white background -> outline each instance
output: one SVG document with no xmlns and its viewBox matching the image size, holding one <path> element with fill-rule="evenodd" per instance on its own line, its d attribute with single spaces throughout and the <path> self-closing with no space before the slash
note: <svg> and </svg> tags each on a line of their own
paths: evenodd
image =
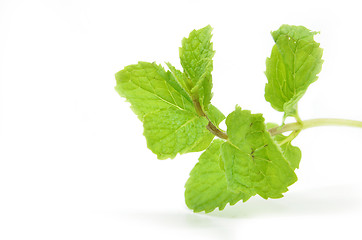
<svg viewBox="0 0 362 240">
<path fill-rule="evenodd" d="M 214 29 L 214 104 L 226 114 L 230 113 L 237 104 L 256 113 L 261 112 L 268 121 L 281 122 L 282 114 L 274 111 L 264 99 L 265 72 L 265 60 L 274 44 L 269 32 L 284 24 L 302 25 L 321 33 L 316 39 L 324 50 L 324 65 L 318 81 L 312 85 L 298 107 L 303 119 L 329 117 L 362 120 L 361 70 L 362 66 L 362 13 L 358 1 L 188 1 L 97 1 L 57 0 L 9 1 L 0 0 L 0 240 L 21 239 L 160 239 L 333 239 L 361 239 L 362 197 L 362 159 L 361 155 L 362 129 L 330 127 L 306 130 L 294 142 L 304 151 L 297 181 L 283 199 L 269 200 L 254 197 L 247 202 L 208 214 L 195 214 L 184 205 L 184 184 L 199 155 L 195 153 L 178 156 L 173 160 L 159 161 L 146 146 L 142 125 L 125 101 L 114 90 L 115 83 L 114 74 L 127 65 L 142 61 L 170 62 L 179 67 L 178 48 L 190 31 L 210 24 Z"/>
</svg>

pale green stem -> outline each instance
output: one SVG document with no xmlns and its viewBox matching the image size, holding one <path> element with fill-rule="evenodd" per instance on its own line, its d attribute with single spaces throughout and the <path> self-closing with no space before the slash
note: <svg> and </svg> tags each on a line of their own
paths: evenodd
<svg viewBox="0 0 362 240">
<path fill-rule="evenodd" d="M 300 119 L 298 112 L 295 117 L 294 117 L 298 123 L 301 123 L 302 122 L 301 117 Z"/>
<path fill-rule="evenodd" d="M 298 136 L 301 131 L 302 130 L 296 130 L 298 131 L 293 131 L 289 136 L 282 141 L 280 142 L 279 143 L 280 146 L 288 142 L 290 142 L 295 138 Z"/>
<path fill-rule="evenodd" d="M 269 129 L 268 131 L 272 136 L 280 134 L 285 132 L 292 131 L 300 131 L 309 128 L 323 126 L 340 126 L 357 127 L 362 128 L 362 122 L 360 121 L 351 120 L 343 119 L 336 119 L 322 118 L 320 119 L 315 119 L 307 120 L 299 122 L 286 124 L 282 126 Z"/>
</svg>

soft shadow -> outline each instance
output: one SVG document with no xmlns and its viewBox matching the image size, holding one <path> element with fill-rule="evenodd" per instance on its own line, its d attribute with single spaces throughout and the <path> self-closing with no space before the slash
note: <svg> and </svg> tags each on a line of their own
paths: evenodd
<svg viewBox="0 0 362 240">
<path fill-rule="evenodd" d="M 259 197 L 254 197 L 245 203 L 239 203 L 234 206 L 228 206 L 222 211 L 215 211 L 209 214 L 212 216 L 224 218 L 242 218 L 265 217 L 285 216 L 318 215 L 332 215 L 354 211 L 361 206 L 361 198 L 355 190 L 357 188 L 350 185 L 341 185 L 337 186 L 331 186 L 327 187 L 310 189 L 302 191 L 286 193 L 284 198 L 280 199 L 270 199 L 266 200 Z"/>
<path fill-rule="evenodd" d="M 121 212 L 122 218 L 126 217 L 130 221 L 142 222 L 149 225 L 153 225 L 162 226 L 179 231 L 190 230 L 190 229 L 202 235 L 206 234 L 212 237 L 210 239 L 222 239 L 229 240 L 234 239 L 227 224 L 227 219 L 216 218 L 205 214 L 196 214 L 189 210 L 185 208 L 185 211 L 181 212 L 173 212 L 141 211 L 136 211 L 130 210 Z"/>
<path fill-rule="evenodd" d="M 130 210 L 128 211 L 122 212 L 122 216 L 130 218 L 131 221 L 133 219 L 147 222 L 151 222 L 155 224 L 160 224 L 165 225 L 169 227 L 181 227 L 179 228 L 188 227 L 193 227 L 200 228 L 204 227 L 208 228 L 213 226 L 213 220 L 202 214 L 191 214 L 179 212 L 167 212 L 145 211 L 134 211 Z"/>
</svg>

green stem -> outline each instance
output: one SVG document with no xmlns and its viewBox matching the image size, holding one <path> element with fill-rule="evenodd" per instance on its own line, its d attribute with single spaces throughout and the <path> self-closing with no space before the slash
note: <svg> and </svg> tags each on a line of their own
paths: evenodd
<svg viewBox="0 0 362 240">
<path fill-rule="evenodd" d="M 282 141 L 280 142 L 279 143 L 280 146 L 288 142 L 290 142 L 295 138 L 298 136 L 301 131 L 302 130 L 296 130 L 298 131 L 293 131 L 289 136 Z"/>
<path fill-rule="evenodd" d="M 222 139 L 223 139 L 227 140 L 228 138 L 227 134 L 221 130 L 210 121 L 210 120 L 203 110 L 197 96 L 193 98 L 193 100 L 194 106 L 196 111 L 199 116 L 206 117 L 206 118 L 209 122 L 207 126 L 206 127 L 212 134 Z"/>
<path fill-rule="evenodd" d="M 300 119 L 298 112 L 294 118 L 296 119 L 297 123 L 301 123 L 302 122 L 301 117 Z"/>
<path fill-rule="evenodd" d="M 204 112 L 198 99 L 198 96 L 194 96 L 192 100 L 193 100 L 194 107 L 198 115 L 201 116 L 205 117 L 207 115 Z"/>
<path fill-rule="evenodd" d="M 226 133 L 222 131 L 218 128 L 209 120 L 209 123 L 206 127 L 211 133 L 218 137 L 222 139 L 228 140 L 228 137 Z"/>
<path fill-rule="evenodd" d="M 350 120 L 344 119 L 322 118 L 320 119 L 315 119 L 307 120 L 299 122 L 286 124 L 280 127 L 278 127 L 272 128 L 268 130 L 272 136 L 280 134 L 285 132 L 292 131 L 300 131 L 309 128 L 323 126 L 340 126 L 357 127 L 362 128 L 362 122 L 360 121 Z"/>
</svg>

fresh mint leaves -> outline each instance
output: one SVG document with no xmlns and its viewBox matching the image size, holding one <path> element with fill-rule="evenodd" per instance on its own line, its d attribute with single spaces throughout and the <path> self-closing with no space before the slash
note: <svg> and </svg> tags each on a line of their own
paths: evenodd
<svg viewBox="0 0 362 240">
<path fill-rule="evenodd" d="M 211 42 L 211 33 L 212 29 L 211 26 L 207 26 L 199 30 L 195 30 L 190 33 L 189 37 L 182 40 L 182 46 L 179 50 L 179 53 L 182 67 L 183 67 L 186 78 L 185 78 L 189 83 L 189 89 L 194 100 L 199 101 L 203 109 L 207 110 L 208 106 L 210 103 L 212 96 L 211 90 L 212 88 L 212 77 L 211 73 L 213 69 L 213 61 L 212 59 L 215 53 L 213 50 L 213 45 Z"/>
<path fill-rule="evenodd" d="M 286 192 L 288 186 L 294 183 L 297 179 L 291 167 L 283 155 L 282 151 L 266 130 L 264 119 L 261 114 L 253 114 L 249 111 L 236 107 L 235 111 L 229 114 L 226 120 L 227 132 L 229 140 L 222 145 L 221 153 L 224 164 L 225 174 L 228 181 L 228 187 L 231 191 L 238 192 L 244 192 L 253 195 L 257 194 L 264 198 L 279 198 L 283 196 L 282 193 Z"/>
<path fill-rule="evenodd" d="M 190 174 L 190 177 L 186 183 L 185 200 L 188 207 L 196 212 L 206 211 L 206 213 L 213 211 L 217 206 L 220 210 L 224 209 L 227 203 L 233 205 L 241 200 L 246 201 L 251 197 L 247 193 L 239 191 L 235 192 L 228 189 L 228 183 L 226 178 L 224 169 L 222 168 L 221 147 L 225 141 L 216 138 L 200 157 L 198 162 L 192 170 Z"/>
<path fill-rule="evenodd" d="M 124 69 L 116 74 L 117 84 L 116 89 L 120 95 L 126 98 L 131 104 L 132 109 L 143 123 L 144 127 L 144 135 L 146 138 L 148 147 L 157 155 L 159 159 L 174 158 L 179 153 L 184 153 L 204 150 L 209 146 L 214 136 L 207 128 L 210 119 L 216 125 L 220 123 L 224 118 L 221 112 L 212 106 L 208 112 L 208 119 L 204 116 L 200 116 L 194 106 L 194 102 L 184 88 L 180 85 L 171 72 L 165 71 L 163 67 L 154 63 L 140 62 L 138 64 L 128 66 Z"/>
<path fill-rule="evenodd" d="M 271 56 L 266 60 L 266 76 L 268 80 L 265 89 L 265 97 L 266 101 L 270 102 L 273 108 L 278 111 L 284 112 L 286 117 L 290 116 L 294 117 L 298 117 L 297 106 L 298 102 L 306 91 L 309 85 L 317 80 L 317 75 L 321 70 L 323 61 L 322 59 L 323 50 L 319 47 L 319 43 L 315 42 L 313 38 L 317 32 L 313 32 L 302 26 L 296 26 L 282 25 L 277 31 L 273 31 L 272 34 L 275 44 L 272 50 Z"/>
<path fill-rule="evenodd" d="M 140 120 L 143 121 L 145 116 L 149 113 L 166 109 L 172 108 L 187 112 L 196 113 L 191 98 L 178 83 L 170 72 L 166 72 L 162 66 L 155 63 L 140 62 L 137 64 L 128 66 L 116 74 L 117 84 L 116 89 L 119 94 L 127 99 L 127 101 L 131 103 L 132 109 L 137 115 Z"/>
<path fill-rule="evenodd" d="M 203 151 L 186 184 L 185 198 L 187 206 L 197 212 L 210 212 L 217 208 L 222 211 L 228 203 L 232 205 L 241 200 L 245 201 L 257 194 L 264 198 L 280 198 L 297 179 L 295 169 L 299 168 L 301 157 L 301 150 L 290 142 L 304 129 L 324 125 L 338 125 L 362 127 L 362 122 L 358 121 L 338 119 L 316 119 L 301 121 L 297 110 L 298 102 L 304 94 L 311 83 L 317 80 L 323 62 L 322 57 L 323 51 L 314 40 L 315 33 L 302 26 L 282 25 L 277 31 L 271 32 L 275 43 L 271 55 L 267 60 L 265 73 L 268 81 L 265 87 L 265 98 L 276 111 L 284 112 L 283 124 L 265 123 L 262 114 L 254 114 L 237 106 L 226 118 L 227 131 L 220 130 L 218 126 L 226 117 L 211 103 L 212 95 L 212 76 L 214 51 L 212 41 L 212 28 L 208 26 L 191 32 L 188 38 L 184 38 L 179 53 L 183 71 L 177 69 L 170 63 L 166 63 L 168 71 L 155 63 L 141 62 L 126 67 L 116 74 L 117 84 L 115 90 L 129 102 L 133 111 L 143 123 L 147 146 L 161 159 L 173 158 L 178 154 Z M 286 117 L 294 117 L 298 122 L 284 124 Z M 284 135 L 285 132 L 292 132 L 288 135 Z M 221 138 L 214 140 L 215 136 Z"/>
</svg>

